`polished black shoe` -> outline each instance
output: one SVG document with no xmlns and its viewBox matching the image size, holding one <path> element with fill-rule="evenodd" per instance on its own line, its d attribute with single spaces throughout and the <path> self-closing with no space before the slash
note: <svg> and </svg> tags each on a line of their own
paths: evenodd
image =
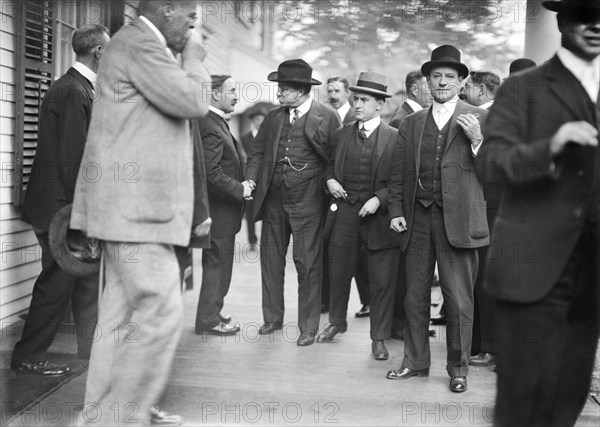
<svg viewBox="0 0 600 427">
<path fill-rule="evenodd" d="M 412 370 L 403 366 L 398 370 L 392 370 L 388 371 L 386 377 L 393 380 L 406 380 L 412 377 L 429 377 L 429 368 L 421 370 Z"/>
<path fill-rule="evenodd" d="M 204 334 L 226 336 L 233 335 L 237 334 L 240 330 L 239 326 L 235 325 L 235 326 L 226 325 L 225 323 L 221 322 L 219 324 L 211 328 L 204 329 Z"/>
<path fill-rule="evenodd" d="M 386 348 L 383 340 L 373 340 L 372 343 L 372 353 L 375 360 L 387 360 L 389 356 L 388 350 Z"/>
<path fill-rule="evenodd" d="M 464 376 L 455 376 L 451 378 L 449 385 L 449 389 L 453 392 L 457 393 L 461 393 L 467 390 L 467 378 Z"/>
<path fill-rule="evenodd" d="M 470 356 L 469 365 L 476 366 L 486 367 L 498 364 L 497 363 L 497 357 L 495 354 L 482 352 L 474 356 Z"/>
<path fill-rule="evenodd" d="M 307 346 L 312 345 L 315 341 L 315 334 L 307 333 L 302 333 L 297 342 L 298 347 L 299 346 Z"/>
<path fill-rule="evenodd" d="M 429 329 L 428 332 L 428 336 L 431 337 L 435 337 L 436 335 L 436 331 L 433 329 Z"/>
<path fill-rule="evenodd" d="M 155 406 L 150 408 L 150 425 L 167 426 L 178 426 L 183 424 L 183 418 L 179 415 L 169 413 Z"/>
<path fill-rule="evenodd" d="M 31 373 L 43 376 L 60 376 L 71 372 L 71 368 L 66 365 L 59 365 L 49 361 L 30 362 L 25 361 L 10 366 L 12 369 L 20 372 L 27 373 Z"/>
<path fill-rule="evenodd" d="M 360 318 L 365 317 L 369 317 L 370 315 L 370 309 L 369 305 L 363 305 L 359 311 L 355 313 L 355 317 Z"/>
<path fill-rule="evenodd" d="M 272 333 L 276 331 L 277 330 L 282 329 L 282 324 L 280 323 L 264 323 L 259 329 L 259 334 L 263 335 Z"/>
<path fill-rule="evenodd" d="M 346 328 L 342 329 L 342 328 L 338 326 L 330 323 L 322 333 L 318 335 L 317 340 L 318 343 L 323 343 L 332 342 L 334 337 L 339 333 L 343 333 L 346 332 Z"/>
<path fill-rule="evenodd" d="M 218 316 L 220 321 L 221 322 L 225 324 L 230 324 L 230 323 L 232 319 L 231 315 L 227 314 L 224 315 L 220 313 L 219 314 Z"/>
</svg>

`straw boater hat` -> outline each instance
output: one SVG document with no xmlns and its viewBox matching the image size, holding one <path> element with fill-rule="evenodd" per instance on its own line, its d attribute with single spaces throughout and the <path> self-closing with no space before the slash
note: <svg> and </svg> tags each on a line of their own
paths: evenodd
<svg viewBox="0 0 600 427">
<path fill-rule="evenodd" d="M 386 98 L 392 97 L 393 94 L 387 93 L 386 77 L 384 75 L 370 71 L 362 71 L 358 77 L 356 85 L 350 85 L 348 89 L 355 92 L 365 93 Z"/>
<path fill-rule="evenodd" d="M 542 3 L 545 8 L 552 11 L 557 12 L 588 12 L 592 14 L 596 14 L 600 13 L 600 0 L 563 0 L 561 1 L 543 1 Z"/>
<path fill-rule="evenodd" d="M 270 73 L 267 78 L 270 81 L 292 83 L 301 84 L 320 85 L 321 82 L 312 78 L 312 67 L 302 59 L 293 59 L 282 62 L 279 66 L 278 70 Z"/>
<path fill-rule="evenodd" d="M 428 76 L 434 67 L 442 67 L 447 66 L 456 69 L 461 77 L 466 78 L 469 74 L 469 70 L 467 66 L 461 62 L 461 54 L 459 50 L 453 46 L 449 45 L 442 45 L 433 50 L 431 54 L 431 60 L 424 63 L 421 68 L 422 75 Z"/>
</svg>

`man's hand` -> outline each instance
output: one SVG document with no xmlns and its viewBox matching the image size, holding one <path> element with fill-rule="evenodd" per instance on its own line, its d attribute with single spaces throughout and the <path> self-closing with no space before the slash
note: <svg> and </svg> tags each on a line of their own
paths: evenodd
<svg viewBox="0 0 600 427">
<path fill-rule="evenodd" d="M 550 141 L 550 154 L 553 156 L 560 154 L 563 150 L 566 144 L 570 142 L 583 146 L 598 146 L 598 130 L 588 122 L 582 121 L 564 123 L 553 136 Z"/>
<path fill-rule="evenodd" d="M 465 134 L 470 141 L 474 149 L 482 142 L 483 138 L 481 131 L 481 127 L 476 115 L 471 113 L 458 115 L 456 120 L 459 125 L 463 129 Z"/>
<path fill-rule="evenodd" d="M 210 231 L 210 229 L 212 222 L 212 220 L 209 216 L 209 218 L 205 220 L 205 221 L 193 228 L 192 233 L 193 236 L 198 237 L 203 237 L 208 235 Z"/>
<path fill-rule="evenodd" d="M 347 194 L 343 187 L 337 180 L 332 178 L 332 179 L 327 180 L 327 187 L 329 192 L 334 198 L 339 199 L 344 199 L 344 201 L 347 197 Z"/>
<path fill-rule="evenodd" d="M 252 193 L 256 186 L 255 185 L 253 181 L 249 181 L 247 180 L 240 183 L 243 185 L 244 189 L 243 194 L 243 198 L 246 200 L 253 200 Z"/>
<path fill-rule="evenodd" d="M 203 62 L 207 54 L 207 53 L 202 45 L 200 36 L 197 31 L 190 29 L 189 32 L 189 36 L 185 45 L 182 52 L 182 57 L 184 64 L 187 59 L 197 59 Z"/>
<path fill-rule="evenodd" d="M 396 217 L 391 219 L 390 224 L 390 228 L 394 231 L 399 233 L 403 232 L 407 230 L 407 226 L 406 221 L 404 217 Z"/>
<path fill-rule="evenodd" d="M 358 214 L 359 216 L 364 218 L 368 215 L 374 214 L 377 210 L 380 207 L 381 203 L 378 197 L 375 196 L 371 198 L 363 205 Z"/>
</svg>

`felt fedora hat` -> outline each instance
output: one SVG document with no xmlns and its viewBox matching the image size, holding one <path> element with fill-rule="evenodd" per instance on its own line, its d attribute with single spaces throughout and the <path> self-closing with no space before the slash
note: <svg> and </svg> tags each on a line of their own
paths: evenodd
<svg viewBox="0 0 600 427">
<path fill-rule="evenodd" d="M 69 229 L 69 225 L 71 216 L 72 205 L 70 204 L 65 206 L 54 215 L 49 228 L 49 245 L 51 254 L 59 266 L 65 271 L 73 276 L 82 277 L 88 277 L 99 273 L 101 252 L 100 247 L 100 242 L 96 239 L 89 239 L 85 237 L 81 231 Z"/>
<path fill-rule="evenodd" d="M 308 63 L 301 59 L 293 59 L 282 62 L 279 66 L 278 70 L 270 73 L 267 78 L 270 81 L 292 83 L 316 85 L 320 85 L 321 82 L 312 78 L 312 68 Z"/>
<path fill-rule="evenodd" d="M 536 62 L 528 58 L 520 58 L 511 62 L 510 66 L 509 67 L 509 75 L 522 71 L 526 69 L 536 67 Z"/>
<path fill-rule="evenodd" d="M 433 50 L 431 54 L 431 60 L 424 63 L 421 68 L 422 74 L 426 76 L 429 75 L 434 67 L 442 67 L 447 66 L 456 69 L 460 76 L 464 78 L 468 76 L 469 70 L 467 66 L 461 62 L 461 54 L 459 50 L 453 46 L 449 45 L 442 45 Z"/>
<path fill-rule="evenodd" d="M 347 88 L 351 91 L 370 94 L 386 98 L 392 97 L 393 94 L 387 93 L 386 77 L 384 75 L 370 71 L 361 71 L 357 80 L 356 85 L 351 85 Z"/>
<path fill-rule="evenodd" d="M 545 8 L 552 11 L 557 12 L 574 12 L 576 11 L 581 12 L 600 13 L 600 0 L 563 0 L 561 1 L 543 1 L 542 3 Z"/>
</svg>

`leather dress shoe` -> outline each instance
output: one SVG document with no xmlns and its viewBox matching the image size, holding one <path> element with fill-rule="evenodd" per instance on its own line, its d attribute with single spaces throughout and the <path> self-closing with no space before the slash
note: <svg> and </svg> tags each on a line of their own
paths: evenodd
<svg viewBox="0 0 600 427">
<path fill-rule="evenodd" d="M 428 332 L 428 336 L 431 337 L 435 337 L 436 335 L 436 331 L 433 329 L 429 329 Z"/>
<path fill-rule="evenodd" d="M 329 311 L 329 304 L 326 304 L 322 303 L 321 305 L 320 312 L 321 314 L 330 312 Z"/>
<path fill-rule="evenodd" d="M 403 366 L 398 370 L 391 370 L 387 372 L 386 378 L 394 380 L 406 380 L 412 377 L 429 377 L 429 368 L 421 370 L 412 370 Z"/>
<path fill-rule="evenodd" d="M 369 305 L 363 305 L 359 311 L 355 313 L 355 317 L 360 318 L 365 317 L 369 317 L 370 315 L 370 309 Z"/>
<path fill-rule="evenodd" d="M 372 343 L 372 353 L 375 360 L 387 360 L 389 356 L 388 350 L 386 348 L 383 340 L 373 340 Z"/>
<path fill-rule="evenodd" d="M 307 346 L 312 345 L 315 341 L 315 334 L 309 333 L 302 333 L 297 342 L 298 347 L 299 346 Z"/>
<path fill-rule="evenodd" d="M 497 364 L 497 357 L 495 354 L 482 352 L 474 356 L 470 356 L 469 365 L 476 366 L 486 367 Z"/>
<path fill-rule="evenodd" d="M 346 332 L 346 329 L 343 329 L 338 326 L 330 323 L 322 333 L 318 335 L 317 340 L 318 343 L 323 343 L 332 342 L 334 337 L 339 333 L 343 333 Z"/>
<path fill-rule="evenodd" d="M 14 370 L 25 373 L 31 373 L 40 375 L 45 376 L 60 376 L 68 373 L 72 370 L 69 366 L 56 364 L 50 361 L 46 361 L 32 362 L 25 361 L 10 366 Z"/>
<path fill-rule="evenodd" d="M 183 424 L 183 418 L 179 415 L 169 413 L 155 406 L 150 408 L 150 425 L 167 426 L 178 426 Z"/>
<path fill-rule="evenodd" d="M 459 393 L 463 392 L 467 390 L 467 378 L 464 376 L 452 376 L 449 384 L 449 388 L 452 392 Z"/>
<path fill-rule="evenodd" d="M 220 313 L 219 314 L 218 316 L 220 321 L 221 322 L 225 324 L 230 324 L 230 323 L 232 319 L 231 315 L 227 314 L 224 315 Z"/>
<path fill-rule="evenodd" d="M 226 336 L 233 335 L 239 332 L 240 330 L 239 326 L 231 326 L 221 322 L 212 328 L 204 330 L 204 334 Z"/>
<path fill-rule="evenodd" d="M 280 323 L 268 322 L 270 323 L 264 323 L 259 329 L 259 334 L 263 335 L 272 333 L 276 331 L 277 330 L 282 329 L 282 324 Z"/>
</svg>

